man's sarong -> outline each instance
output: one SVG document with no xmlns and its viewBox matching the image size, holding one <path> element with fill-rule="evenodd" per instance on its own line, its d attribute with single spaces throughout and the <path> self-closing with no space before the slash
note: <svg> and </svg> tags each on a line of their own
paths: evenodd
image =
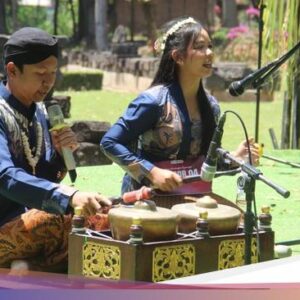
<svg viewBox="0 0 300 300">
<path fill-rule="evenodd" d="M 11 261 L 23 259 L 28 262 L 31 270 L 35 270 L 53 272 L 67 272 L 68 248 L 68 236 L 71 230 L 71 226 L 72 215 L 58 215 L 50 214 L 36 209 L 32 209 L 27 212 L 19 216 L 0 227 L 0 267 L 10 267 Z M 88 218 L 86 223 L 89 228 L 99 230 L 108 228 L 108 220 L 107 215 L 100 215 Z"/>
</svg>

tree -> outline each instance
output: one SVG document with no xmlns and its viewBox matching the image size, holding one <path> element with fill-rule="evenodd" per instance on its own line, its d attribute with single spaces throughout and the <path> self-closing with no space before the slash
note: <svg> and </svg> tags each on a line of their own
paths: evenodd
<svg viewBox="0 0 300 300">
<path fill-rule="evenodd" d="M 150 39 L 153 44 L 156 39 L 157 31 L 157 29 L 154 16 L 154 5 L 153 1 L 149 0 L 141 0 L 142 5 L 145 18 L 147 26 L 147 35 L 149 39 Z"/>
<path fill-rule="evenodd" d="M 79 0 L 78 11 L 78 20 L 79 18 L 78 25 L 78 41 L 83 41 L 88 45 L 94 47 L 95 45 L 95 0 Z"/>
<path fill-rule="evenodd" d="M 105 0 L 95 0 L 95 32 L 96 48 L 101 51 L 105 50 L 108 48 L 107 41 L 107 32 L 106 27 L 107 21 L 106 23 L 107 17 L 107 1 Z"/>
<path fill-rule="evenodd" d="M 116 8 L 117 0 L 108 0 L 107 16 L 109 25 L 109 31 L 113 32 L 116 28 L 118 24 L 117 23 L 117 15 Z"/>
<path fill-rule="evenodd" d="M 6 18 L 6 12 L 5 1 L 3 0 L 4 1 L 0 1 L 0 34 L 5 34 L 7 33 Z"/>
<path fill-rule="evenodd" d="M 145 18 L 147 30 L 147 36 L 153 43 L 156 39 L 157 29 L 154 14 L 154 8 L 155 4 L 154 1 L 150 0 L 129 0 L 130 2 L 131 7 L 130 9 L 131 13 L 130 18 L 130 23 L 131 39 L 133 42 L 135 30 L 135 11 L 136 3 L 140 4 L 142 7 L 143 13 Z"/>
<path fill-rule="evenodd" d="M 59 0 L 55 0 L 54 7 L 54 12 L 53 19 L 54 17 L 53 24 L 54 27 L 53 32 L 56 36 L 58 32 L 58 30 L 57 32 L 58 24 L 58 18 L 59 4 Z"/>
<path fill-rule="evenodd" d="M 19 28 L 19 24 L 17 15 L 18 11 L 18 0 L 11 0 L 12 16 L 13 31 L 15 31 Z"/>
<path fill-rule="evenodd" d="M 71 15 L 72 21 L 73 37 L 75 39 L 77 35 L 77 26 L 75 13 L 74 4 L 73 0 L 68 0 L 69 7 Z"/>
</svg>

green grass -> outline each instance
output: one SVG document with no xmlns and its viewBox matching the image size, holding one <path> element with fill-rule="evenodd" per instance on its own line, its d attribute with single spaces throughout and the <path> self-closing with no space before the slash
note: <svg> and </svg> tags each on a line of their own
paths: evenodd
<svg viewBox="0 0 300 300">
<path fill-rule="evenodd" d="M 90 120 L 105 121 L 110 122 L 112 125 L 122 113 L 129 103 L 135 96 L 134 94 L 105 91 L 101 90 L 102 91 L 93 91 L 77 92 L 73 91 L 67 92 L 64 93 L 71 96 L 71 118 L 66 121 L 70 122 L 77 120 Z"/>
<path fill-rule="evenodd" d="M 270 160 L 262 158 L 260 167 L 259 168 L 268 179 L 290 191 L 291 195 L 288 199 L 284 199 L 272 189 L 261 181 L 257 181 L 255 194 L 256 196 L 258 212 L 262 205 L 266 204 L 272 206 L 273 226 L 275 233 L 277 242 L 285 240 L 300 239 L 300 189 L 299 185 L 300 177 L 300 169 L 293 168 L 284 164 L 276 163 Z M 89 91 L 85 92 L 67 92 L 71 97 L 71 101 L 72 105 L 70 122 L 74 120 L 90 120 L 107 121 L 113 124 L 126 108 L 128 104 L 136 95 L 127 93 L 123 93 L 104 91 Z M 91 191 L 97 191 L 110 196 L 115 196 L 120 194 L 120 189 L 123 172 L 118 166 L 114 165 L 78 168 L 78 178 L 75 186 L 82 190 Z M 280 138 L 282 105 L 280 98 L 272 102 L 262 102 L 260 108 L 259 141 L 265 144 L 264 150 L 266 154 L 282 159 L 300 163 L 300 150 L 288 150 L 284 151 L 272 149 L 272 145 L 268 130 L 271 125 L 274 128 L 279 142 Z M 229 110 L 233 110 L 241 116 L 245 123 L 250 136 L 254 136 L 255 130 L 255 102 L 223 102 L 220 103 L 222 111 Z M 241 127 L 237 118 L 232 115 L 228 115 L 224 130 L 223 143 L 223 148 L 229 150 L 233 150 L 244 137 Z M 224 176 L 214 180 L 214 192 L 235 202 L 236 190 L 236 181 L 238 176 Z M 293 247 L 294 254 L 300 252 L 300 246 Z M 68 177 L 64 182 L 70 184 Z"/>
<path fill-rule="evenodd" d="M 113 92 L 100 90 L 102 91 L 68 92 L 64 93 L 71 96 L 71 116 L 70 123 L 74 120 L 92 120 L 107 121 L 113 124 L 126 108 L 129 102 L 135 98 L 137 94 L 129 93 Z M 284 106 L 279 98 L 272 102 L 262 102 L 260 108 L 259 141 L 265 144 L 266 149 L 272 149 L 272 145 L 268 130 L 272 126 L 274 129 L 279 142 L 280 139 L 282 106 Z M 255 114 L 256 106 L 255 102 L 220 102 L 222 113 L 226 110 L 233 110 L 241 116 L 245 123 L 249 136 L 255 136 Z M 227 148 L 234 149 L 244 137 L 243 131 L 237 118 L 232 114 L 228 114 L 224 130 L 223 143 L 223 147 Z"/>
</svg>

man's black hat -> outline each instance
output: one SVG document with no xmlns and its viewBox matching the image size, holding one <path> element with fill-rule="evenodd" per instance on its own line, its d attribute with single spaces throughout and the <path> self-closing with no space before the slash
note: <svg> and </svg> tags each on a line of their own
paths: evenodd
<svg viewBox="0 0 300 300">
<path fill-rule="evenodd" d="M 58 43 L 57 39 L 46 32 L 40 29 L 31 27 L 25 27 L 15 32 L 14 32 L 4 46 L 4 62 L 5 66 L 8 62 L 13 62 L 17 64 L 33 64 L 38 63 L 42 61 L 52 55 L 58 58 Z"/>
</svg>

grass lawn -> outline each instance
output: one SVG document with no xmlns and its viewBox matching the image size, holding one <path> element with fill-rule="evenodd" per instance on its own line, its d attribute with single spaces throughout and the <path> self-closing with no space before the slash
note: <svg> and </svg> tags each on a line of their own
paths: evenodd
<svg viewBox="0 0 300 300">
<path fill-rule="evenodd" d="M 260 167 L 259 168 L 268 179 L 290 191 L 292 195 L 287 199 L 283 198 L 267 185 L 259 181 L 256 184 L 256 194 L 258 212 L 263 204 L 267 204 L 271 206 L 271 211 L 273 218 L 273 226 L 276 236 L 276 242 L 296 239 L 300 239 L 300 188 L 299 184 L 300 174 L 300 169 L 295 168 L 266 159 L 262 158 Z M 72 97 L 71 119 L 68 121 L 78 120 L 93 120 L 106 121 L 113 123 L 122 113 L 130 101 L 137 95 L 126 93 L 104 91 L 88 91 L 86 92 L 65 92 Z M 284 151 L 272 149 L 272 145 L 268 130 L 272 126 L 274 129 L 279 142 L 280 141 L 281 121 L 282 108 L 283 104 L 281 99 L 276 99 L 272 102 L 263 102 L 260 106 L 260 110 L 259 141 L 265 144 L 264 153 L 285 160 L 300 163 L 300 150 L 288 150 Z M 85 167 L 78 168 L 78 178 L 75 186 L 83 190 L 98 191 L 107 195 L 119 195 L 123 172 L 117 165 L 109 165 L 107 166 Z M 256 107 L 254 102 L 224 102 L 220 103 L 222 111 L 229 110 L 233 110 L 241 116 L 245 123 L 250 136 L 254 136 L 255 130 L 255 109 Z M 226 150 L 233 150 L 239 143 L 244 138 L 242 129 L 236 117 L 231 114 L 227 116 L 222 145 Z M 236 193 L 236 180 L 238 176 L 223 177 L 215 179 L 214 184 L 214 192 L 234 201 Z M 294 255 L 300 251 L 300 246 L 293 246 Z M 65 178 L 65 183 L 70 183 L 69 179 Z"/>
<path fill-rule="evenodd" d="M 137 94 L 106 91 L 87 91 L 83 92 L 64 92 L 72 97 L 71 117 L 70 121 L 77 120 L 92 120 L 107 121 L 113 124 L 126 108 L 129 102 L 135 98 Z M 259 141 L 265 144 L 265 150 L 272 149 L 272 145 L 268 130 L 272 126 L 279 141 L 280 137 L 281 127 L 282 102 L 279 98 L 272 102 L 262 102 L 260 105 Z M 255 136 L 255 116 L 256 104 L 253 102 L 220 102 L 222 112 L 229 110 L 233 110 L 241 116 L 245 123 L 249 136 Z M 234 149 L 244 137 L 239 121 L 234 115 L 228 114 L 224 129 L 223 144 L 223 148 Z"/>
</svg>

